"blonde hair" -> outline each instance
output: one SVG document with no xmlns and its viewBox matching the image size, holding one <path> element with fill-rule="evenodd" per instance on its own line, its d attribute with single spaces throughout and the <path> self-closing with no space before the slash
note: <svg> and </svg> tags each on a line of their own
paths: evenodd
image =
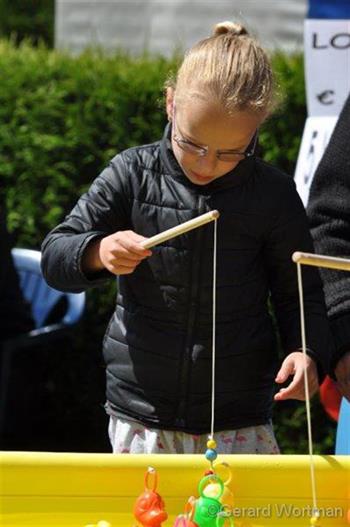
<svg viewBox="0 0 350 527">
<path fill-rule="evenodd" d="M 241 25 L 226 21 L 215 25 L 212 36 L 199 42 L 188 51 L 178 71 L 175 81 L 167 84 L 175 89 L 175 100 L 179 101 L 191 97 L 210 97 L 220 103 L 230 113 L 237 111 L 249 111 L 268 115 L 275 104 L 274 83 L 272 70 L 270 61 L 266 53 L 254 38 L 250 36 L 245 28 Z"/>
</svg>

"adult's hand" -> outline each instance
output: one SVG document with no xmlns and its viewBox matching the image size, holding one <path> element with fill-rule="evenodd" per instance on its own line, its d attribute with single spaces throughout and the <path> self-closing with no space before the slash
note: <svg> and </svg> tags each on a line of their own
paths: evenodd
<svg viewBox="0 0 350 527">
<path fill-rule="evenodd" d="M 275 380 L 278 384 L 282 384 L 287 380 L 290 375 L 294 377 L 288 386 L 279 390 L 274 397 L 275 402 L 290 399 L 305 400 L 304 371 L 304 356 L 302 352 L 297 351 L 289 354 L 284 360 Z M 312 397 L 317 391 L 319 387 L 317 369 L 315 362 L 310 356 L 306 356 L 306 369 L 307 373 L 310 397 Z"/>
<path fill-rule="evenodd" d="M 337 386 L 342 395 L 350 402 L 350 351 L 342 356 L 339 360 L 334 371 L 337 381 Z"/>
</svg>

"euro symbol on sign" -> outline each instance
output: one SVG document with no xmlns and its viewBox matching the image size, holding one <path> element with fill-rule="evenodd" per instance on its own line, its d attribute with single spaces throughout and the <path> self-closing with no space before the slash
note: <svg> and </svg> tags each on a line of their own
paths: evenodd
<svg viewBox="0 0 350 527">
<path fill-rule="evenodd" d="M 317 98 L 321 104 L 326 105 L 330 105 L 334 103 L 334 99 L 331 97 L 333 96 L 335 92 L 332 90 L 325 90 L 325 91 L 317 95 Z"/>
</svg>

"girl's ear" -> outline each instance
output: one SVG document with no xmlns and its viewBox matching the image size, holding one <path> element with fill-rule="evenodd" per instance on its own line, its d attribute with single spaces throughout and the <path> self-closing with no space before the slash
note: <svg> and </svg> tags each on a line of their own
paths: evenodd
<svg viewBox="0 0 350 527">
<path fill-rule="evenodd" d="M 166 111 L 168 118 L 168 119 L 171 123 L 173 117 L 173 113 L 174 101 L 175 92 L 173 88 L 169 87 L 166 90 Z"/>
</svg>

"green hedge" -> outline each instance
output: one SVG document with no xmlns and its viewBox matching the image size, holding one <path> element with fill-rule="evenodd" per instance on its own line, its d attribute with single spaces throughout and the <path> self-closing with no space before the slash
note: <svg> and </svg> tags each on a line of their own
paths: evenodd
<svg viewBox="0 0 350 527">
<path fill-rule="evenodd" d="M 44 233 L 60 220 L 81 193 L 115 153 L 130 146 L 157 139 L 165 121 L 165 114 L 160 108 L 163 80 L 172 64 L 163 59 L 154 60 L 146 59 L 133 60 L 127 56 L 105 57 L 88 53 L 76 58 L 48 50 L 43 47 L 35 50 L 26 44 L 17 49 L 4 41 L 0 46 L 0 166 L 2 183 L 0 193 L 5 193 L 9 212 L 9 224 L 11 229 L 20 230 L 22 243 L 38 247 Z"/>
<path fill-rule="evenodd" d="M 172 59 L 144 57 L 132 58 L 122 53 L 107 56 L 100 52 L 89 51 L 77 57 L 49 50 L 42 46 L 34 48 L 25 43 L 18 48 L 3 40 L 0 45 L 0 200 L 6 200 L 9 226 L 17 238 L 17 245 L 38 248 L 45 234 L 65 216 L 78 197 L 117 152 L 134 145 L 151 142 L 160 138 L 166 118 L 163 108 L 163 83 L 170 73 L 175 71 L 178 63 L 177 56 Z M 276 53 L 273 60 L 283 101 L 277 112 L 263 126 L 260 137 L 263 156 L 288 172 L 293 174 L 306 114 L 305 105 L 302 56 L 298 55 L 287 56 Z M 99 384 L 103 374 L 100 356 L 101 341 L 107 319 L 113 308 L 114 285 L 90 292 L 84 330 L 89 332 L 89 339 L 80 338 L 77 353 L 85 357 L 88 352 L 95 362 L 90 364 L 92 379 L 97 364 Z M 285 452 L 306 452 L 306 431 L 303 405 L 281 402 L 276 411 L 277 434 Z M 325 416 L 317 401 L 313 404 L 317 422 L 315 437 L 316 451 L 327 453 L 333 448 L 334 426 Z M 96 398 L 93 386 L 83 388 L 85 405 Z"/>
<path fill-rule="evenodd" d="M 52 46 L 54 38 L 54 22 L 55 0 L 0 0 L 0 38 L 11 38 L 14 42 L 18 43 L 26 39 L 36 44 L 41 41 L 45 42 L 47 45 Z"/>
</svg>

